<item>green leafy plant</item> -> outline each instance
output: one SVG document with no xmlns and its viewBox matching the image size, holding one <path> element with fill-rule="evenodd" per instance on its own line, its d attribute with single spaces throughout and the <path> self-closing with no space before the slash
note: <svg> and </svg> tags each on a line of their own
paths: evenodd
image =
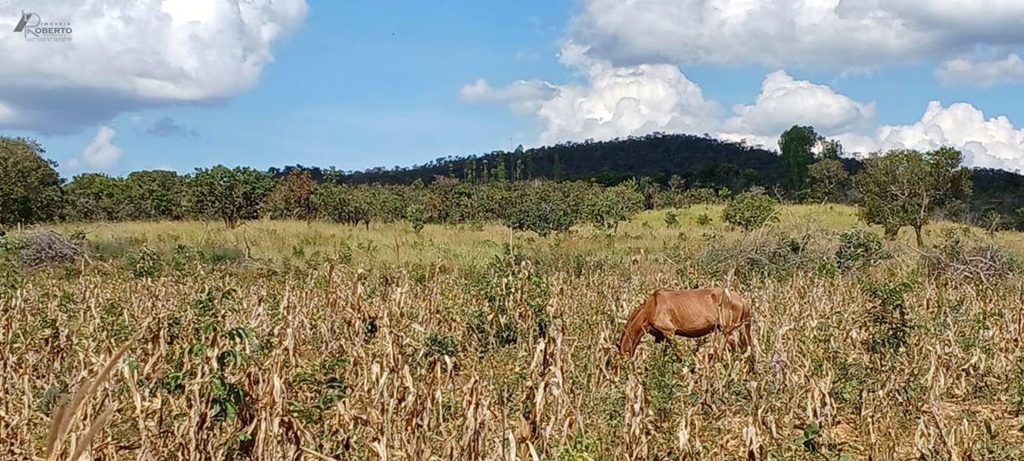
<svg viewBox="0 0 1024 461">
<path fill-rule="evenodd" d="M 671 211 L 666 212 L 664 219 L 667 227 L 673 228 L 679 225 L 678 213 L 670 210 Z"/>
<path fill-rule="evenodd" d="M 840 244 L 835 254 L 837 267 L 842 270 L 859 269 L 890 257 L 885 250 L 882 237 L 868 229 L 851 229 L 843 232 L 839 238 Z"/>
<path fill-rule="evenodd" d="M 162 270 L 163 264 L 156 252 L 147 246 L 144 246 L 138 250 L 129 253 L 125 256 L 125 260 L 132 275 L 137 278 L 152 278 L 158 276 Z"/>
<path fill-rule="evenodd" d="M 796 444 L 801 446 L 809 452 L 814 453 L 818 452 L 818 437 L 820 436 L 821 432 L 820 428 L 817 422 L 812 421 L 804 425 L 802 429 L 802 434 L 795 441 Z"/>
<path fill-rule="evenodd" d="M 742 228 L 748 231 L 778 220 L 776 213 L 779 204 L 775 200 L 761 192 L 752 191 L 741 194 L 729 203 L 723 211 L 722 218 L 725 222 Z"/>
</svg>

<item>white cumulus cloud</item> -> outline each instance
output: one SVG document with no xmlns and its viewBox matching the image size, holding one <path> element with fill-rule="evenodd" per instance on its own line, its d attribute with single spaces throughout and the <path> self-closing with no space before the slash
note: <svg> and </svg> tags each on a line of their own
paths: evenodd
<svg viewBox="0 0 1024 461">
<path fill-rule="evenodd" d="M 885 126 L 878 128 L 876 149 L 883 151 L 902 148 L 922 150 L 930 150 L 945 146 L 956 147 L 964 153 L 965 163 L 971 166 L 1012 170 L 1024 169 L 1024 130 L 1016 128 L 1006 116 L 986 118 L 982 111 L 967 103 L 955 103 L 945 107 L 938 101 L 931 101 L 919 122 L 909 125 Z"/>
<path fill-rule="evenodd" d="M 500 88 L 491 87 L 487 81 L 479 78 L 476 82 L 463 86 L 460 90 L 459 95 L 464 101 L 473 102 L 503 102 L 508 103 L 518 112 L 529 112 L 535 110 L 538 101 L 549 99 L 557 93 L 557 89 L 546 82 L 535 80 L 528 81 L 521 80 Z"/>
<path fill-rule="evenodd" d="M 937 79 L 944 84 L 974 85 L 985 88 L 1004 83 L 1024 83 L 1024 61 L 1016 54 L 1010 54 L 1004 59 L 999 60 L 981 61 L 963 58 L 946 61 L 935 72 Z"/>
<path fill-rule="evenodd" d="M 538 141 L 543 144 L 592 139 L 599 140 L 622 136 L 649 134 L 658 131 L 698 131 L 712 128 L 708 122 L 717 118 L 718 106 L 704 99 L 701 89 L 672 65 L 641 65 L 629 67 L 613 67 L 608 62 L 586 59 L 571 45 L 563 48 L 562 61 L 586 75 L 587 83 L 576 85 L 556 85 L 545 82 L 517 82 L 504 87 L 493 88 L 483 80 L 464 86 L 460 92 L 462 99 L 508 102 L 517 112 L 527 109 L 542 121 L 546 127 Z"/>
<path fill-rule="evenodd" d="M 0 67 L 0 99 L 13 108 L 16 116 L 0 121 L 0 128 L 28 129 L 48 134 L 74 132 L 83 127 L 112 118 L 122 111 L 173 103 L 215 101 L 234 96 L 254 86 L 264 69 L 273 59 L 271 46 L 304 20 L 309 8 L 304 0 L 120 0 L 63 2 L 59 6 L 24 0 L 5 1 L 0 12 L 0 29 L 11 31 L 20 19 L 21 11 L 37 13 L 42 21 L 70 22 L 72 29 L 72 42 L 56 43 L 27 42 L 21 33 L 0 33 L 0 56 L 4 56 L 4 65 Z"/>
<path fill-rule="evenodd" d="M 1020 18 L 1024 17 L 1024 2 L 1013 0 L 964 1 L 954 0 L 582 0 L 581 12 L 572 19 L 569 35 L 573 40 L 591 47 L 589 54 L 600 59 L 608 59 L 620 65 L 650 62 L 739 64 L 754 63 L 774 67 L 797 64 L 845 70 L 860 69 L 934 59 L 946 59 L 972 52 L 980 47 L 998 47 L 1024 44 L 1024 31 Z"/>
<path fill-rule="evenodd" d="M 602 62 L 589 68 L 589 82 L 585 85 L 572 85 L 560 86 L 558 95 L 540 105 L 537 114 L 548 127 L 541 135 L 540 143 L 551 143 L 564 140 L 581 141 L 589 138 L 604 139 L 620 136 L 643 135 L 658 131 L 676 131 L 701 132 L 712 127 L 710 123 L 717 117 L 718 105 L 705 99 L 699 86 L 691 81 L 674 66 L 645 64 L 631 67 L 612 67 Z"/>
<path fill-rule="evenodd" d="M 763 82 L 761 91 L 754 103 L 750 105 L 738 105 L 732 109 L 736 115 L 724 121 L 720 131 L 731 135 L 742 134 L 752 138 L 768 136 L 777 138 L 778 134 L 795 125 L 811 125 L 822 135 L 834 135 L 862 131 L 873 127 L 876 123 L 876 103 L 862 103 L 836 92 L 830 87 L 803 80 L 796 80 L 784 71 L 780 70 L 768 74 Z"/>
<path fill-rule="evenodd" d="M 545 99 L 553 94 L 555 89 L 545 82 L 535 80 L 531 81 L 521 80 L 503 88 L 493 88 L 482 78 L 472 84 L 464 86 L 460 91 L 460 96 L 468 101 L 499 101 L 512 102 L 541 99 Z"/>
<path fill-rule="evenodd" d="M 114 144 L 115 130 L 108 126 L 102 126 L 92 140 L 85 148 L 79 157 L 73 158 L 69 163 L 69 167 L 76 169 L 85 169 L 102 171 L 106 171 L 113 168 L 117 165 L 123 154 L 122 149 Z"/>
</svg>

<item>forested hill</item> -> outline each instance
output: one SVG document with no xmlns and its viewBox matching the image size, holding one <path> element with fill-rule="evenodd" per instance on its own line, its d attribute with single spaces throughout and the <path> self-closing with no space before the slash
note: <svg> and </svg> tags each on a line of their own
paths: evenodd
<svg viewBox="0 0 1024 461">
<path fill-rule="evenodd" d="M 784 172 L 779 156 L 773 152 L 736 143 L 723 142 L 713 138 L 678 134 L 652 134 L 647 136 L 596 142 L 570 142 L 524 150 L 520 147 L 513 152 L 497 151 L 481 155 L 440 158 L 426 164 L 388 169 L 380 168 L 344 173 L 344 182 L 354 184 L 371 183 L 394 184 L 409 184 L 418 179 L 428 183 L 436 176 L 445 176 L 465 180 L 507 179 L 515 181 L 541 178 L 560 180 L 594 179 L 601 183 L 612 184 L 630 177 L 649 177 L 665 185 L 671 175 L 680 175 L 690 187 L 719 187 L 742 188 L 749 185 L 770 185 L 780 182 Z M 319 168 L 310 168 L 313 178 L 320 181 L 324 173 Z M 270 171 L 282 177 L 296 166 Z"/>
</svg>

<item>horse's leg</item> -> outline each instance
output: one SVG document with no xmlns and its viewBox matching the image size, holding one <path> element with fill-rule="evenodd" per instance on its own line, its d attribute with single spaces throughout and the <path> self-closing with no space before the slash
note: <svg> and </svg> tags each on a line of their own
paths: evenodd
<svg viewBox="0 0 1024 461">
<path fill-rule="evenodd" d="M 749 319 L 743 324 L 741 337 L 743 342 L 744 352 L 748 354 L 747 360 L 748 362 L 748 372 L 753 373 L 755 369 L 756 361 L 756 354 L 753 349 L 753 341 L 751 329 L 752 329 L 751 322 Z"/>
<path fill-rule="evenodd" d="M 749 321 L 746 321 L 740 324 L 735 325 L 728 329 L 725 333 L 729 339 L 730 351 L 736 351 L 745 352 L 749 351 L 752 342 L 751 331 L 751 326 Z"/>
<path fill-rule="evenodd" d="M 745 322 L 743 323 L 731 325 L 721 330 L 728 346 L 730 352 L 745 351 L 749 345 L 745 335 L 749 335 L 749 322 Z"/>
<path fill-rule="evenodd" d="M 685 356 L 681 349 L 680 341 L 674 335 L 669 337 L 668 341 L 671 343 L 672 347 L 678 361 L 682 362 Z"/>
<path fill-rule="evenodd" d="M 667 342 L 668 346 L 672 347 L 673 345 L 670 337 L 660 330 L 656 329 L 652 329 L 650 333 L 654 338 L 654 344 L 662 344 Z"/>
<path fill-rule="evenodd" d="M 683 355 L 680 351 L 679 343 L 673 332 L 655 329 L 651 333 L 656 337 L 655 341 L 660 343 L 663 342 L 667 342 L 677 359 L 677 360 L 682 361 Z"/>
</svg>

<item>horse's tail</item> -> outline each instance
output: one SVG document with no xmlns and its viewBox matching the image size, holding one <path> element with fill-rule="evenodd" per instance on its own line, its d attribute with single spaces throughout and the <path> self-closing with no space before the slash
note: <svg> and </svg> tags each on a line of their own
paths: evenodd
<svg viewBox="0 0 1024 461">
<path fill-rule="evenodd" d="M 657 303 L 657 293 L 653 293 L 641 306 L 637 307 L 628 319 L 619 341 L 618 348 L 619 352 L 628 356 L 632 356 L 644 335 L 649 322 L 649 318 L 648 312 L 654 309 Z"/>
</svg>

